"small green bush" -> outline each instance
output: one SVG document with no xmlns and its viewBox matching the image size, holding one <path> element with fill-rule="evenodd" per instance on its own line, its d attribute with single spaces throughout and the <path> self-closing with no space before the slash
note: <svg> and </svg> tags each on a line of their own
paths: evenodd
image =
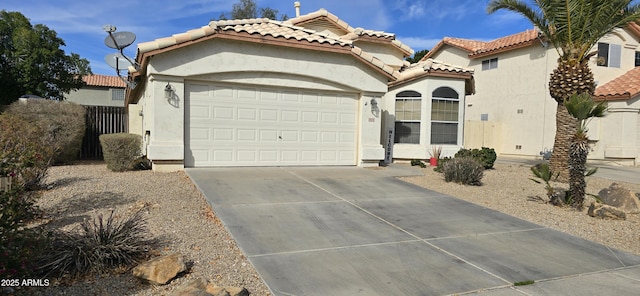
<svg viewBox="0 0 640 296">
<path fill-rule="evenodd" d="M 53 139 L 53 147 L 56 152 L 53 159 L 53 163 L 68 163 L 76 160 L 79 155 L 86 126 L 85 117 L 86 110 L 83 106 L 71 102 L 50 100 L 29 100 L 25 101 L 17 101 L 11 104 L 5 113 L 16 115 L 26 120 L 32 124 L 38 125 L 41 129 Z"/>
<path fill-rule="evenodd" d="M 484 169 L 480 163 L 471 157 L 456 157 L 446 162 L 443 166 L 443 172 L 446 182 L 453 182 L 468 185 L 473 185 L 480 186 Z"/>
<path fill-rule="evenodd" d="M 437 165 L 434 169 L 434 171 L 441 173 L 443 172 L 443 168 L 444 164 L 454 158 L 450 157 L 443 157 L 438 160 L 438 164 Z"/>
<path fill-rule="evenodd" d="M 426 168 L 426 164 L 421 160 L 417 159 L 412 159 L 411 162 L 411 166 L 420 166 L 422 168 Z"/>
<path fill-rule="evenodd" d="M 481 149 L 462 149 L 457 152 L 454 157 L 471 157 L 477 160 L 485 169 L 492 169 L 497 158 L 495 151 L 493 148 L 482 147 Z"/>
<path fill-rule="evenodd" d="M 0 117 L 0 177 L 12 176 L 12 186 L 28 190 L 40 189 L 55 153 L 53 145 L 53 139 L 41 129 L 39 125 L 30 124 L 30 122 L 18 116 L 7 113 L 3 113 Z"/>
<path fill-rule="evenodd" d="M 140 135 L 125 133 L 117 133 L 113 134 L 104 134 L 99 137 L 103 151 L 104 159 L 109 169 L 113 171 L 120 171 L 133 170 L 139 162 L 137 161 L 141 156 L 141 143 L 142 139 Z"/>
<path fill-rule="evenodd" d="M 79 230 L 74 232 L 63 232 L 57 233 L 53 242 L 41 260 L 38 270 L 43 274 L 61 276 L 67 274 L 75 276 L 87 273 L 102 273 L 119 266 L 130 266 L 146 255 L 148 251 L 155 245 L 156 241 L 150 237 L 146 226 L 146 222 L 142 215 L 142 211 L 137 212 L 120 221 L 116 221 L 113 210 L 105 221 L 102 213 L 91 221 L 86 220 L 82 222 Z"/>
</svg>

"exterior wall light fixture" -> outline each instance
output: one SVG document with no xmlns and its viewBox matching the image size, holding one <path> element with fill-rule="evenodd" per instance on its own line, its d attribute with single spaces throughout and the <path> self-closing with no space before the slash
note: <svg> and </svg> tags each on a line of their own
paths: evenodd
<svg viewBox="0 0 640 296">
<path fill-rule="evenodd" d="M 164 96 L 166 100 L 170 102 L 173 100 L 174 94 L 174 90 L 172 86 L 168 83 L 167 84 L 164 88 Z"/>
</svg>

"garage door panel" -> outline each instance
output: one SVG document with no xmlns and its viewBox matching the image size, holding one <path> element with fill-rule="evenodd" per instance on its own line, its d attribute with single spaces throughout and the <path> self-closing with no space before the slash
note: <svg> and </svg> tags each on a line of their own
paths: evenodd
<svg viewBox="0 0 640 296">
<path fill-rule="evenodd" d="M 230 107 L 214 107 L 213 110 L 213 119 L 233 119 L 234 117 L 234 108 Z"/>
<path fill-rule="evenodd" d="M 237 161 L 240 162 L 256 162 L 257 158 L 257 151 L 253 150 L 238 150 L 237 153 Z"/>
<path fill-rule="evenodd" d="M 196 141 L 209 141 L 211 140 L 210 135 L 210 128 L 202 127 L 204 128 L 193 128 L 191 132 L 191 140 Z"/>
<path fill-rule="evenodd" d="M 265 166 L 288 165 L 356 165 L 357 103 L 356 96 L 304 91 L 265 89 L 246 87 L 238 88 L 214 85 L 188 84 L 186 102 L 189 119 L 186 124 L 185 155 L 189 155 L 185 160 L 185 166 Z"/>
<path fill-rule="evenodd" d="M 278 138 L 285 142 L 298 142 L 299 140 L 299 132 L 296 130 L 282 130 L 280 134 L 281 134 Z"/>
<path fill-rule="evenodd" d="M 256 135 L 257 131 L 253 129 L 238 129 L 237 132 L 237 141 L 239 142 L 243 142 L 247 141 L 252 142 L 256 142 L 257 138 Z"/>
<path fill-rule="evenodd" d="M 213 128 L 213 139 L 210 140 L 217 141 L 231 141 L 233 140 L 234 130 L 231 128 Z"/>
<path fill-rule="evenodd" d="M 260 120 L 265 121 L 277 121 L 278 119 L 278 110 L 272 109 L 261 109 L 260 112 Z"/>
<path fill-rule="evenodd" d="M 259 135 L 260 133 L 259 141 L 264 142 L 277 142 L 278 140 L 278 131 L 276 130 L 260 130 Z"/>
<path fill-rule="evenodd" d="M 298 122 L 299 120 L 299 113 L 298 111 L 286 110 L 281 111 L 282 121 L 289 122 Z"/>
<path fill-rule="evenodd" d="M 254 108 L 237 108 L 237 119 L 240 120 L 256 120 L 257 118 L 257 110 Z"/>
</svg>

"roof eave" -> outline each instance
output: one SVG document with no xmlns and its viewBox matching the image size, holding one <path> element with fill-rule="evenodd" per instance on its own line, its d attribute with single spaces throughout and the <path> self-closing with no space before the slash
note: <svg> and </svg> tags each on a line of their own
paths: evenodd
<svg viewBox="0 0 640 296">
<path fill-rule="evenodd" d="M 537 43 L 540 44 L 540 41 L 536 40 L 531 40 L 517 44 L 507 46 L 488 51 L 477 53 L 470 53 L 469 56 L 470 59 L 477 59 L 497 54 L 522 48 L 528 47 L 533 45 Z"/>
<path fill-rule="evenodd" d="M 415 81 L 421 79 L 425 77 L 435 77 L 452 78 L 469 80 L 473 79 L 473 74 L 468 72 L 457 72 L 444 70 L 432 69 L 419 75 L 414 76 L 406 79 L 394 81 L 391 82 L 387 85 L 391 88 L 400 86 L 410 82 Z"/>
</svg>

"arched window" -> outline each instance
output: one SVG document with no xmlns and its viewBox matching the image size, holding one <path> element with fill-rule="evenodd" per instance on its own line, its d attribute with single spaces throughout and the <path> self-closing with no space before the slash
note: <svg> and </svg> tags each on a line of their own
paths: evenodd
<svg viewBox="0 0 640 296">
<path fill-rule="evenodd" d="M 395 108 L 395 130 L 394 143 L 419 144 L 420 140 L 421 98 L 421 94 L 415 91 L 402 91 L 396 95 Z"/>
<path fill-rule="evenodd" d="M 451 88 L 447 87 L 441 87 L 433 91 L 432 96 L 431 123 L 431 144 L 457 144 L 458 136 L 459 112 L 459 96 L 457 92 Z"/>
</svg>

